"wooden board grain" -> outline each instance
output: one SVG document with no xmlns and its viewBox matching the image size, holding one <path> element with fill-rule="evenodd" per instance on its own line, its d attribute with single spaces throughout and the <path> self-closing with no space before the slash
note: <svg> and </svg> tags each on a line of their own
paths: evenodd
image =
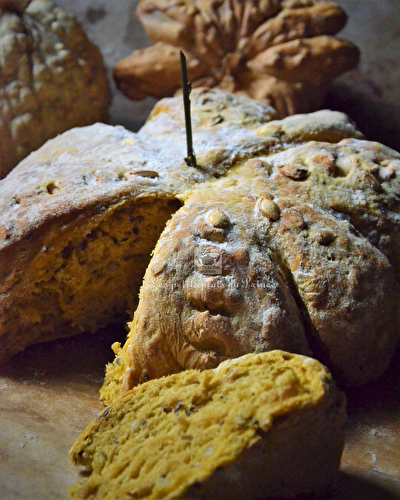
<svg viewBox="0 0 400 500">
<path fill-rule="evenodd" d="M 68 450 L 78 435 L 103 407 L 98 400 L 98 391 L 102 381 L 105 363 L 112 360 L 113 356 L 110 346 L 114 340 L 123 340 L 124 327 L 113 327 L 92 335 L 86 334 L 33 346 L 0 367 L 0 500 L 59 500 L 67 498 L 67 486 L 79 479 L 79 469 L 73 467 L 68 461 Z M 329 498 L 333 500 L 371 500 L 400 499 L 400 350 L 395 356 L 391 368 L 382 379 L 366 387 L 347 391 L 349 420 L 347 441 L 336 489 Z"/>
</svg>

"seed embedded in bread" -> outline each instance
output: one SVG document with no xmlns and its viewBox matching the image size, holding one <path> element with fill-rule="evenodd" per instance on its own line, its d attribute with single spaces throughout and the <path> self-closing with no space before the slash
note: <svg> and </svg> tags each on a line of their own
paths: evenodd
<svg viewBox="0 0 400 500">
<path fill-rule="evenodd" d="M 262 198 L 259 202 L 259 208 L 263 215 L 267 216 L 270 219 L 274 221 L 278 220 L 280 216 L 280 209 L 278 205 L 272 200 L 267 198 Z"/>
<path fill-rule="evenodd" d="M 214 209 L 208 214 L 207 218 L 211 225 L 218 228 L 224 227 L 228 225 L 229 223 L 229 219 L 227 216 L 222 210 L 218 209 Z"/>
</svg>

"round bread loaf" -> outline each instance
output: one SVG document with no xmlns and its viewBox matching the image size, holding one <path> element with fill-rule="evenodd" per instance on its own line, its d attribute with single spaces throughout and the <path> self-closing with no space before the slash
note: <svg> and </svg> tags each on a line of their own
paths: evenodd
<svg viewBox="0 0 400 500">
<path fill-rule="evenodd" d="M 107 120 L 107 109 L 111 102 L 107 74 L 99 49 L 89 41 L 80 25 L 68 14 L 57 7 L 49 0 L 0 0 L 0 178 L 4 177 L 17 163 L 50 139 L 70 128 Z"/>
<path fill-rule="evenodd" d="M 192 116 L 197 167 L 187 166 L 183 107 L 181 98 L 164 99 L 156 105 L 148 122 L 138 134 L 100 124 L 63 133 L 29 156 L 0 183 L 0 340 L 2 360 L 34 342 L 96 329 L 135 309 L 137 293 L 147 268 L 139 305 L 125 348 L 116 347 L 116 360 L 108 369 L 102 396 L 107 402 L 140 381 L 192 367 L 213 367 L 225 359 L 254 351 L 281 349 L 315 355 L 332 369 L 335 375 L 347 383 L 360 384 L 379 376 L 387 367 L 398 338 L 400 154 L 384 146 L 364 140 L 345 115 L 327 110 L 274 121 L 274 111 L 268 105 L 215 89 L 196 89 L 192 94 Z M 165 227 L 150 263 L 149 257 Z M 214 275 L 206 274 L 212 266 Z"/>
<path fill-rule="evenodd" d="M 140 498 L 145 499 L 255 499 L 276 497 L 291 498 L 300 494 L 323 493 L 332 485 L 338 468 L 344 443 L 345 399 L 326 369 L 317 360 L 280 351 L 271 351 L 266 353 L 250 354 L 222 363 L 217 369 L 204 371 L 190 370 L 142 384 L 120 398 L 89 425 L 72 447 L 70 456 L 73 463 L 86 468 L 83 480 L 69 489 L 70 499 L 98 499 L 107 500 Z"/>
</svg>

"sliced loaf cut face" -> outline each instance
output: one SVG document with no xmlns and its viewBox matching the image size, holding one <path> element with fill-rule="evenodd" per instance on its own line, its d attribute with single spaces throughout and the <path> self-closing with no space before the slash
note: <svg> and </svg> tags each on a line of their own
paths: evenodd
<svg viewBox="0 0 400 500">
<path fill-rule="evenodd" d="M 70 457 L 73 463 L 86 469 L 82 480 L 69 489 L 70 499 L 112 500 L 139 499 L 254 499 L 276 497 L 291 498 L 301 494 L 323 493 L 333 484 L 339 466 L 345 435 L 345 399 L 325 367 L 313 359 L 280 351 L 270 351 L 225 361 L 217 368 L 203 371 L 189 370 L 141 384 L 120 398 L 89 425 L 71 448 Z"/>
<path fill-rule="evenodd" d="M 128 319 L 137 304 L 137 293 L 150 258 L 150 254 L 166 222 L 179 205 L 178 199 L 151 198 L 139 200 L 120 199 L 98 209 L 74 212 L 55 218 L 14 245 L 10 245 L 3 253 L 3 261 L 7 265 L 1 269 L 1 276 L 3 293 L 0 310 L 2 359 L 5 359 L 33 343 L 49 340 L 85 331 L 95 331 L 106 325 Z"/>
</svg>

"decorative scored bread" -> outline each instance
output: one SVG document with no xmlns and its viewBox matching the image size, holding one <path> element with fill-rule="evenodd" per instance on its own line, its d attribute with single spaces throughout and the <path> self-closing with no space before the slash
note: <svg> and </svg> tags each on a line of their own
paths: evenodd
<svg viewBox="0 0 400 500">
<path fill-rule="evenodd" d="M 206 368 L 232 356 L 278 348 L 317 356 L 346 382 L 359 384 L 378 376 L 387 367 L 398 337 L 399 222 L 400 154 L 379 144 L 365 141 L 344 114 L 327 111 L 275 120 L 273 110 L 265 104 L 219 90 L 197 89 L 192 93 L 192 116 L 197 167 L 187 166 L 182 98 L 164 99 L 157 104 L 149 120 L 137 135 L 105 124 L 70 131 L 51 141 L 31 155 L 0 183 L 1 252 L 0 339 L 3 359 L 34 342 L 98 328 L 136 306 L 138 289 L 147 268 L 138 310 L 126 346 L 117 352 L 115 363 L 109 366 L 102 396 L 107 402 L 139 381 L 192 367 Z M 202 258 L 222 258 L 217 274 L 211 277 L 197 267 Z M 204 244 L 212 246 L 210 255 L 198 255 Z M 150 263 L 150 254 L 170 217 Z"/>
<path fill-rule="evenodd" d="M 120 398 L 89 425 L 71 448 L 70 457 L 74 464 L 84 466 L 86 471 L 83 480 L 69 489 L 70 499 L 112 500 L 135 499 L 253 499 L 276 497 L 290 498 L 300 494 L 323 493 L 332 485 L 339 465 L 344 442 L 345 399 L 324 367 L 314 359 L 278 351 L 250 355 L 223 362 L 217 369 L 204 371 L 190 370 L 142 384 Z"/>
<path fill-rule="evenodd" d="M 357 64 L 359 59 L 359 49 L 351 42 L 333 36 L 345 26 L 347 15 L 337 3 L 315 0 L 269 0 L 265 1 L 217 0 L 139 0 L 136 14 L 153 45 L 135 51 L 115 65 L 113 75 L 117 86 L 129 99 L 140 100 L 149 95 L 159 98 L 168 97 L 181 88 L 181 77 L 179 63 L 179 49 L 183 50 L 187 57 L 189 78 L 193 87 L 206 86 L 219 88 L 271 104 L 277 111 L 280 118 L 291 114 L 315 111 L 321 107 L 328 83 Z"/>
</svg>

